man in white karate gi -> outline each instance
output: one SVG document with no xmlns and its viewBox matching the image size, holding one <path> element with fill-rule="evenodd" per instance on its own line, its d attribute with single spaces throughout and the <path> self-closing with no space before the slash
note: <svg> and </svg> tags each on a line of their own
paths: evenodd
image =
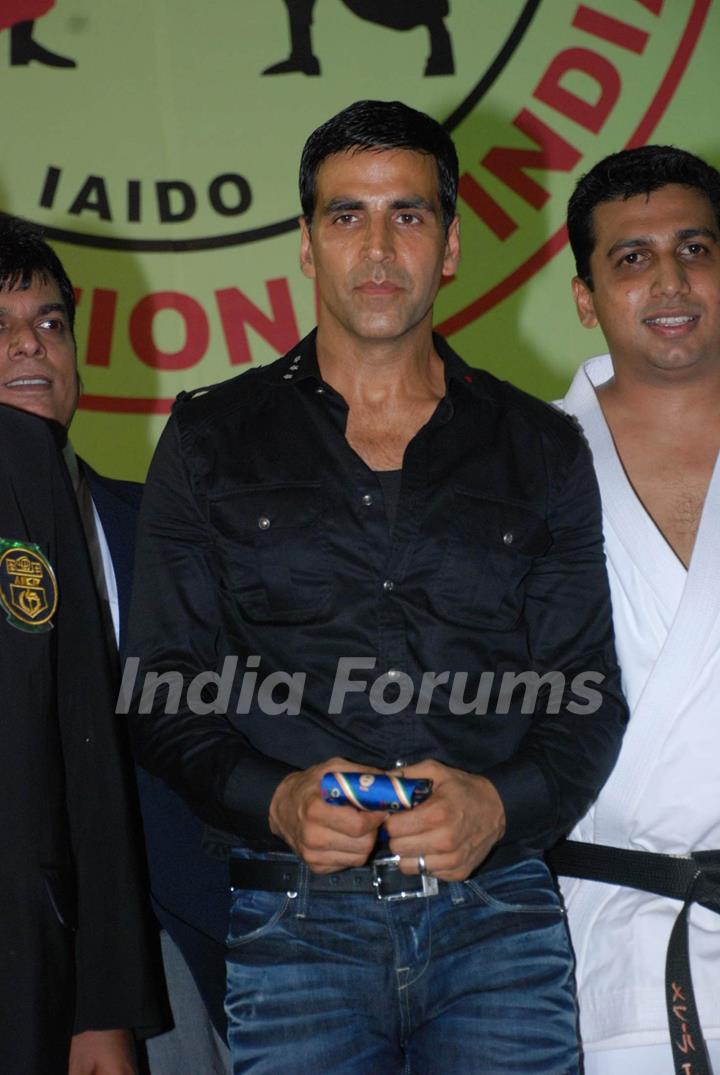
<svg viewBox="0 0 720 1075">
<path fill-rule="evenodd" d="M 690 855 L 720 849 L 720 467 L 716 462 L 720 445 L 720 173 L 701 160 L 674 147 L 648 146 L 608 156 L 581 179 L 569 203 L 568 229 L 578 271 L 572 286 L 582 325 L 602 328 L 610 353 L 587 361 L 578 371 L 561 406 L 579 420 L 592 450 L 603 502 L 604 528 L 618 654 L 632 714 L 618 763 L 598 799 L 571 836 L 592 846 L 561 846 L 555 864 L 562 881 L 577 960 L 581 1028 L 588 1075 L 704 1075 L 720 1067 L 720 854 Z"/>
</svg>

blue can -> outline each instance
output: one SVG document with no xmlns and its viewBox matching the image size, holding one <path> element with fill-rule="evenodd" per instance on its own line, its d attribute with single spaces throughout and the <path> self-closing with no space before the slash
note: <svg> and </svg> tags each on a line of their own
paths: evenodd
<svg viewBox="0 0 720 1075">
<path fill-rule="evenodd" d="M 330 804 L 343 805 L 352 805 L 361 810 L 379 810 L 387 812 L 410 809 L 427 798 L 432 791 L 432 780 L 420 778 L 408 778 L 386 774 L 376 774 L 361 772 L 326 772 L 321 779 L 321 790 L 323 799 Z"/>
</svg>

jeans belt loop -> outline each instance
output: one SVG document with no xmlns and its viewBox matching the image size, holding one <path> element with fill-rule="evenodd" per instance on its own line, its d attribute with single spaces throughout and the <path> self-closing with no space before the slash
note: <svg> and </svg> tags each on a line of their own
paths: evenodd
<svg viewBox="0 0 720 1075">
<path fill-rule="evenodd" d="M 298 872 L 297 879 L 296 902 L 293 915 L 297 918 L 305 918 L 307 915 L 307 907 L 309 895 L 309 869 L 306 863 L 301 861 Z"/>
</svg>

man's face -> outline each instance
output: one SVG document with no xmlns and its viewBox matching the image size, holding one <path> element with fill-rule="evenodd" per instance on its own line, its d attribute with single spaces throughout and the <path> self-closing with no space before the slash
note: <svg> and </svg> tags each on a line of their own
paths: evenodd
<svg viewBox="0 0 720 1075">
<path fill-rule="evenodd" d="M 718 226 L 709 200 L 697 189 L 671 184 L 649 194 L 598 204 L 593 214 L 596 243 L 590 261 L 593 291 L 577 278 L 572 282 L 580 320 L 587 327 L 601 326 L 617 371 L 627 370 L 644 379 L 694 376 L 713 366 L 720 369 L 720 252 Z"/>
<path fill-rule="evenodd" d="M 74 341 L 70 329 L 66 309 L 56 284 L 33 278 L 31 286 L 24 290 L 18 289 L 0 291 L 0 402 L 59 422 L 65 426 L 69 424 L 77 404 L 79 390 Z"/>
<path fill-rule="evenodd" d="M 311 233 L 302 221 L 301 265 L 305 275 L 316 280 L 320 296 L 320 327 L 349 335 L 357 341 L 397 340 L 420 326 L 430 327 L 433 303 L 442 277 L 454 274 L 459 258 L 458 220 L 452 222 L 447 237 L 443 230 L 436 162 L 432 156 L 406 150 L 348 152 L 332 155 L 321 164 L 316 177 L 316 200 Z"/>
</svg>

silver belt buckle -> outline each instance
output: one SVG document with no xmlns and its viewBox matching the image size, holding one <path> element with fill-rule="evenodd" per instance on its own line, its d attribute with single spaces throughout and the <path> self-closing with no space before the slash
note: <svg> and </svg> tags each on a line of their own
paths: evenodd
<svg viewBox="0 0 720 1075">
<path fill-rule="evenodd" d="M 373 872 L 373 879 L 372 883 L 375 888 L 378 900 L 394 901 L 415 898 L 425 898 L 436 895 L 439 891 L 438 882 L 436 878 L 425 873 L 421 874 L 422 890 L 406 892 L 402 891 L 385 895 L 382 891 L 382 883 L 383 879 L 377 868 L 382 866 L 397 867 L 401 857 L 396 855 L 373 860 L 371 864 Z"/>
</svg>

